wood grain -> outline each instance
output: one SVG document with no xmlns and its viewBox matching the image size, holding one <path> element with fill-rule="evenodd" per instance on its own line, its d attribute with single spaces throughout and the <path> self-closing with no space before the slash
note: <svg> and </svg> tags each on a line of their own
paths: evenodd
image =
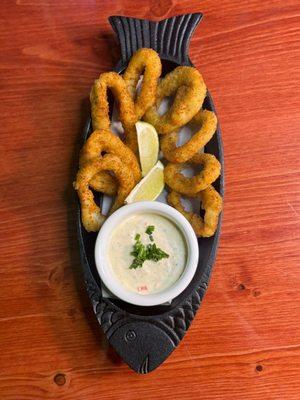
<svg viewBox="0 0 300 400">
<path fill-rule="evenodd" d="M 176 0 L 138 2 L 134 0 L 115 1 L 3 0 L 1 4 L 1 84 L 0 88 L 1 120 L 0 191 L 1 195 L 0 290 L 0 400 L 93 400 L 178 399 L 229 400 L 238 399 L 298 400 L 300 391 L 300 314 L 299 235 L 300 195 L 299 131 L 300 125 L 299 102 L 299 4 L 295 1 L 206 1 Z M 96 323 L 82 283 L 75 229 L 75 198 L 71 184 L 76 168 L 82 128 L 88 113 L 87 98 L 92 81 L 98 74 L 111 68 L 118 58 L 119 49 L 107 20 L 109 15 L 117 14 L 156 19 L 200 10 L 206 15 L 191 43 L 191 59 L 201 71 L 214 98 L 222 128 L 225 151 L 226 191 L 222 240 L 210 287 L 201 309 L 181 345 L 159 369 L 146 376 L 140 376 L 129 370 L 109 347 Z"/>
</svg>

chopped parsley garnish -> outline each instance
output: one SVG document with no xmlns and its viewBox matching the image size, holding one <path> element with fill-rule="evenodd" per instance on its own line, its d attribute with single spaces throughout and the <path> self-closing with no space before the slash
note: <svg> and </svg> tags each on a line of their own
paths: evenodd
<svg viewBox="0 0 300 400">
<path fill-rule="evenodd" d="M 137 242 L 140 238 L 142 236 L 138 233 L 137 235 L 136 233 L 135 239 Z"/>
<path fill-rule="evenodd" d="M 149 238 L 152 243 L 154 240 L 152 233 L 154 232 L 155 228 L 154 226 L 148 226 L 145 232 L 145 233 L 149 235 Z"/>
<path fill-rule="evenodd" d="M 151 226 L 148 226 L 145 232 L 146 233 L 149 235 L 152 235 L 153 231 L 154 233 L 155 227 L 150 225 Z"/>
<path fill-rule="evenodd" d="M 169 256 L 168 254 L 158 247 L 157 247 L 155 243 L 152 243 L 147 245 L 147 249 L 146 251 L 149 258 L 146 258 L 157 262 L 164 258 L 168 258 Z"/>
<path fill-rule="evenodd" d="M 156 262 L 157 262 L 164 258 L 168 258 L 169 256 L 168 254 L 158 247 L 157 247 L 155 243 L 150 243 L 145 246 L 141 241 L 141 235 L 136 233 L 135 239 L 135 243 L 131 252 L 130 255 L 135 256 L 129 268 L 130 269 L 134 269 L 141 268 L 146 260 L 150 260 Z M 146 232 L 149 236 L 151 242 L 155 241 L 152 235 L 154 230 L 154 226 L 147 226 Z"/>
</svg>

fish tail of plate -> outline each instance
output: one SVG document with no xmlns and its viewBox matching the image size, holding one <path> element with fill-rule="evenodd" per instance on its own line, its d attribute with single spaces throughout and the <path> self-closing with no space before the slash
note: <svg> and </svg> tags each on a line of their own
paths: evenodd
<svg viewBox="0 0 300 400">
<path fill-rule="evenodd" d="M 190 60 L 188 54 L 190 40 L 195 29 L 203 17 L 203 13 L 192 13 L 172 17 L 159 21 L 153 21 L 129 17 L 119 16 L 113 16 L 109 17 L 109 22 L 116 33 L 120 43 L 122 62 L 123 64 L 127 63 L 135 51 L 142 47 L 151 48 L 157 51 L 163 59 L 170 60 L 182 65 L 190 65 Z"/>
</svg>

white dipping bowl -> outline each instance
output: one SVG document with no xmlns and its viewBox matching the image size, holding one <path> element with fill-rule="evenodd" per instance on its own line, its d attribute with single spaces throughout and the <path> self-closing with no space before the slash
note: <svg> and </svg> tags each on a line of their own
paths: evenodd
<svg viewBox="0 0 300 400">
<path fill-rule="evenodd" d="M 184 291 L 191 281 L 196 271 L 197 267 L 199 254 L 197 238 L 192 227 L 185 217 L 175 209 L 164 203 L 151 201 L 141 201 L 124 206 L 116 211 L 106 220 L 98 234 L 95 246 L 95 261 L 98 272 L 103 283 L 115 296 L 124 301 L 133 304 L 141 306 L 152 306 L 161 304 L 170 301 Z M 160 215 L 168 219 L 174 223 L 181 232 L 186 242 L 187 250 L 187 259 L 185 268 L 182 274 L 176 282 L 170 287 L 160 292 L 152 294 L 141 294 L 130 291 L 119 282 L 112 269 L 108 257 L 108 246 L 110 241 L 110 237 L 114 229 L 127 218 L 133 215 L 151 213 Z"/>
</svg>

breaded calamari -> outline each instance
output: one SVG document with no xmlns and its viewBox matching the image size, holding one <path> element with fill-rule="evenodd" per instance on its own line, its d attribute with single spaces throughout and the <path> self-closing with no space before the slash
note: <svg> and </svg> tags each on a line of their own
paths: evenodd
<svg viewBox="0 0 300 400">
<path fill-rule="evenodd" d="M 129 92 L 134 102 L 135 112 L 138 120 L 142 117 L 148 108 L 155 104 L 156 94 L 159 76 L 160 77 L 162 68 L 161 61 L 158 54 L 153 49 L 147 48 L 141 48 L 135 52 L 131 58 L 127 67 L 123 75 L 123 78 L 126 83 Z M 136 90 L 139 79 L 143 73 L 143 78 L 140 91 Z"/>
<path fill-rule="evenodd" d="M 106 153 L 116 155 L 121 159 L 123 163 L 127 165 L 131 171 L 134 177 L 136 183 L 138 183 L 141 178 L 141 172 L 138 161 L 135 155 L 121 140 L 121 139 L 108 130 L 101 129 L 93 132 L 89 137 L 81 150 L 79 162 L 80 166 L 93 159 L 101 157 L 102 153 Z M 94 189 L 102 192 L 106 194 L 115 194 L 117 190 L 117 187 L 115 178 L 105 171 L 101 171 L 91 179 L 89 185 Z"/>
<path fill-rule="evenodd" d="M 198 193 L 197 197 L 201 200 L 201 208 L 205 210 L 205 214 L 203 220 L 201 216 L 193 212 L 186 211 L 184 207 L 181 202 L 181 196 L 178 192 L 172 191 L 168 194 L 167 199 L 168 203 L 173 207 L 183 214 L 185 218 L 189 221 L 198 237 L 209 237 L 213 236 L 216 231 L 218 223 L 219 215 L 222 210 L 222 198 L 218 192 L 212 186 L 208 186 L 206 189 Z"/>
<path fill-rule="evenodd" d="M 189 160 L 197 153 L 210 141 L 214 134 L 216 130 L 217 124 L 217 118 L 214 112 L 207 110 L 200 110 L 193 118 L 191 122 L 196 125 L 200 125 L 200 129 L 185 143 L 182 145 L 177 147 L 176 144 L 178 137 L 178 132 L 172 132 L 162 136 L 160 141 L 161 149 L 165 158 L 169 161 L 175 163 L 183 163 Z"/>
<path fill-rule="evenodd" d="M 185 66 L 180 66 L 175 69 L 166 75 L 158 84 L 156 104 L 148 109 L 144 116 L 144 120 L 154 126 L 159 134 L 166 134 L 176 130 L 190 121 L 194 117 L 201 107 L 206 95 L 206 87 L 202 77 L 198 70 L 196 68 Z M 158 109 L 163 98 L 167 97 L 175 95 L 173 103 L 168 111 L 162 115 L 159 114 Z"/>
<path fill-rule="evenodd" d="M 192 177 L 186 177 L 180 172 L 189 166 L 185 164 L 168 163 L 164 170 L 165 183 L 173 190 L 181 194 L 189 196 L 197 195 L 197 193 L 205 189 L 219 177 L 221 171 L 221 167 L 220 163 L 214 155 L 206 153 L 198 153 L 187 163 L 189 164 L 202 165 L 202 170 L 198 174 Z"/>
<path fill-rule="evenodd" d="M 111 122 L 110 119 L 109 111 L 108 90 L 110 89 L 118 106 L 119 118 L 125 131 L 125 142 L 135 153 L 137 150 L 137 143 L 135 127 L 135 123 L 137 122 L 137 118 L 134 107 L 134 103 L 128 90 L 125 82 L 119 74 L 115 72 L 108 72 L 100 75 L 100 77 L 95 81 L 90 94 L 91 111 L 93 130 L 106 129 L 110 129 Z"/>
<path fill-rule="evenodd" d="M 89 187 L 89 183 L 95 175 L 102 171 L 112 171 L 118 182 L 118 188 L 115 200 L 109 212 L 110 215 L 123 204 L 125 199 L 135 185 L 135 181 L 132 173 L 128 166 L 123 163 L 118 157 L 110 154 L 106 154 L 101 158 L 96 158 L 86 163 L 79 169 L 74 186 L 78 194 L 81 206 L 81 216 L 83 225 L 88 232 L 94 231 L 95 232 L 99 230 L 106 218 L 101 212 L 101 209 L 95 203 L 93 194 Z"/>
</svg>

